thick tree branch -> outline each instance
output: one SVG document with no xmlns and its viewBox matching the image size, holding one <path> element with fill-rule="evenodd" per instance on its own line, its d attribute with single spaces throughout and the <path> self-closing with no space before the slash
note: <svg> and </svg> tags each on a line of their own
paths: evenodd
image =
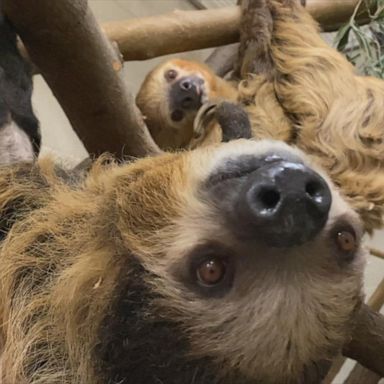
<svg viewBox="0 0 384 384">
<path fill-rule="evenodd" d="M 378 312 L 383 307 L 384 303 L 384 278 L 377 287 L 373 294 L 369 299 L 367 303 L 370 309 L 370 310 Z M 323 384 L 331 384 L 337 375 L 344 364 L 346 360 L 345 356 L 340 355 L 333 363 L 331 368 Z M 368 373 L 366 368 L 363 367 L 359 364 L 357 362 L 354 368 L 347 380 L 347 383 L 349 379 L 351 383 L 357 378 L 361 377 L 361 375 L 366 375 L 371 378 L 375 379 L 375 375 Z M 360 331 L 358 327 L 355 329 L 355 333 Z M 357 348 L 365 348 L 363 345 Z M 380 352 L 384 355 L 384 351 Z M 363 310 L 366 311 L 366 308 Z"/>
<path fill-rule="evenodd" d="M 238 7 L 230 7 L 212 10 L 194 11 L 181 11 L 177 10 L 169 14 L 160 15 L 151 17 L 112 22 L 103 24 L 103 29 L 110 40 L 116 41 L 126 61 L 137 60 L 143 60 L 167 54 L 214 47 L 237 42 L 239 37 L 240 11 Z"/>
<path fill-rule="evenodd" d="M 188 11 L 175 11 L 169 14 L 152 17 L 105 23 L 103 27 L 109 39 L 117 43 L 126 60 L 143 60 L 167 54 L 220 46 L 238 42 L 241 14 L 239 7 L 230 7 L 210 10 Z M 332 31 L 336 30 L 347 21 L 352 14 L 359 0 L 306 0 L 306 7 L 313 17 L 320 22 L 325 31 Z M 359 12 L 357 22 L 365 23 L 369 21 L 366 12 Z"/>
<path fill-rule="evenodd" d="M 125 20 L 105 23 L 101 26 L 109 40 L 116 42 L 126 61 L 141 60 L 149 59 L 167 54 L 183 52 L 192 50 L 222 46 L 238 42 L 240 26 L 241 12 L 239 6 L 210 10 L 188 11 L 174 11 L 173 13 L 144 18 Z M 360 0 L 306 0 L 306 7 L 313 17 L 319 21 L 325 31 L 332 31 L 337 29 L 348 20 Z M 357 22 L 364 23 L 369 21 L 366 12 L 359 12 Z M 218 67 L 218 73 L 225 71 L 229 64 L 217 64 L 217 54 L 213 65 Z M 21 1 L 19 0 L 15 3 L 23 3 L 19 6 L 32 7 L 33 2 Z M 56 9 L 59 2 L 52 1 L 52 7 Z M 36 28 L 36 23 L 35 28 L 41 30 L 44 24 Z M 36 0 L 38 10 L 40 1 Z M 53 41 L 52 50 L 56 49 Z M 20 48 L 26 54 L 25 48 Z M 230 53 L 229 60 L 233 57 Z M 11 0 L 5 1 L 11 4 Z"/>
<path fill-rule="evenodd" d="M 5 12 L 11 20 L 27 48 L 32 60 L 37 66 L 60 103 L 75 130 L 92 156 L 107 151 L 113 153 L 118 157 L 131 156 L 139 157 L 159 152 L 157 147 L 150 136 L 129 92 L 118 72 L 122 67 L 117 53 L 100 29 L 85 0 L 62 0 L 58 1 L 46 0 L 4 0 L 3 5 Z"/>
<path fill-rule="evenodd" d="M 205 62 L 218 76 L 223 77 L 231 71 L 233 70 L 238 57 L 239 44 L 237 43 L 232 44 L 216 48 L 208 57 Z"/>
<path fill-rule="evenodd" d="M 324 31 L 329 32 L 337 30 L 348 21 L 357 5 L 359 4 L 359 0 L 304 0 L 305 6 L 308 11 L 321 25 Z M 360 24 L 367 24 L 370 20 L 367 14 L 366 5 L 365 7 L 364 0 L 361 5 L 360 10 L 357 14 L 357 18 L 356 21 Z M 371 1 L 371 10 L 374 10 L 377 6 L 377 2 Z"/>
<path fill-rule="evenodd" d="M 374 248 L 370 248 L 369 250 L 372 255 L 382 259 L 384 259 L 384 252 L 380 250 Z"/>
<path fill-rule="evenodd" d="M 381 376 L 380 376 L 361 365 L 357 363 L 353 369 L 344 383 L 345 384 L 358 384 L 362 383 L 367 384 L 377 384 L 380 380 Z M 384 304 L 384 278 L 370 298 L 368 302 L 369 307 L 375 311 L 379 311 Z M 384 365 L 384 351 L 381 351 L 381 355 L 383 360 L 381 364 Z M 382 372 L 381 375 L 384 375 Z"/>
<path fill-rule="evenodd" d="M 375 373 L 369 370 L 358 364 L 356 364 L 345 381 L 344 380 L 344 384 L 376 384 L 380 381 L 381 377 Z"/>
<path fill-rule="evenodd" d="M 384 378 L 384 317 L 364 304 L 356 319 L 355 325 L 352 336 L 352 340 L 344 347 L 343 353 L 344 355 L 357 361 L 364 366 Z"/>
<path fill-rule="evenodd" d="M 372 295 L 369 299 L 368 302 L 368 306 L 372 309 L 379 312 L 384 305 L 384 278 L 379 284 Z"/>
</svg>

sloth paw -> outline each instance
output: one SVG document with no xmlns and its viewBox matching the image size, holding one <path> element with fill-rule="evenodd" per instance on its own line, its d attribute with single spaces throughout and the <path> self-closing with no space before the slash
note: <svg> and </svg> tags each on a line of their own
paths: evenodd
<svg viewBox="0 0 384 384">
<path fill-rule="evenodd" d="M 242 138 L 249 139 L 252 137 L 251 123 L 247 114 L 241 106 L 233 103 L 227 102 L 221 102 L 217 107 L 215 112 L 216 118 L 222 130 L 222 141 L 227 142 L 233 140 Z"/>
</svg>

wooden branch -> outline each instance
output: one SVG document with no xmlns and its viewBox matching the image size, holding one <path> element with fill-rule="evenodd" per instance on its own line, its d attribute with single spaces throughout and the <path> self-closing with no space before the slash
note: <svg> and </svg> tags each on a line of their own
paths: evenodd
<svg viewBox="0 0 384 384">
<path fill-rule="evenodd" d="M 223 77 L 233 70 L 238 57 L 239 44 L 237 43 L 226 45 L 226 46 L 216 48 L 205 61 L 205 62 L 218 76 Z"/>
<path fill-rule="evenodd" d="M 376 384 L 380 381 L 381 377 L 375 373 L 369 370 L 358 363 L 357 362 L 353 369 L 350 373 L 344 384 L 358 384 L 362 383 L 367 384 Z M 371 309 L 375 311 L 379 311 L 384 304 L 384 278 L 368 301 L 368 304 Z M 384 351 L 382 351 L 382 355 L 383 359 L 382 363 L 384 366 Z"/>
<path fill-rule="evenodd" d="M 369 298 L 368 302 L 368 306 L 375 311 L 380 311 L 381 309 L 384 305 L 384 278 L 379 284 L 370 298 Z"/>
<path fill-rule="evenodd" d="M 371 310 L 379 312 L 384 305 L 384 278 L 377 287 L 374 292 L 369 299 L 367 304 Z M 334 361 L 331 368 L 326 377 L 323 384 L 331 384 L 337 375 L 344 364 L 346 360 L 345 356 L 339 355 Z M 356 368 L 357 372 L 354 374 L 359 375 L 361 370 Z M 357 364 L 356 367 L 361 365 Z"/>
<path fill-rule="evenodd" d="M 229 7 L 210 10 L 184 11 L 177 11 L 167 14 L 150 17 L 103 23 L 102 28 L 110 41 L 116 41 L 125 61 L 144 60 L 168 54 L 228 45 L 239 41 L 239 34 L 241 14 L 240 7 Z M 352 14 L 359 0 L 306 0 L 306 7 L 311 15 L 321 23 L 324 31 L 334 31 L 344 24 Z M 13 8 L 15 9 L 19 6 L 25 8 L 29 14 L 28 8 L 32 8 L 34 3 L 18 0 Z M 369 22 L 366 12 L 358 12 L 357 22 L 363 24 Z M 60 47 L 50 38 L 51 44 L 49 53 L 51 53 Z M 35 24 L 35 29 L 40 30 L 40 34 L 44 35 L 41 29 L 45 24 Z M 56 1 L 52 1 L 51 9 L 60 8 Z M 26 50 L 21 46 L 21 50 L 27 58 Z M 40 8 L 38 0 L 35 13 Z M 12 0 L 4 0 L 9 4 Z M 70 25 L 77 27 L 74 22 Z M 53 25 L 54 20 L 49 19 Z M 21 14 L 25 9 L 20 9 Z M 50 23 L 46 22 L 47 28 Z M 24 19 L 19 15 L 19 19 Z"/>
<path fill-rule="evenodd" d="M 103 24 L 103 29 L 110 40 L 116 41 L 126 61 L 143 60 L 168 54 L 220 46 L 237 42 L 239 37 L 240 11 L 238 7 L 230 7 L 211 10 L 181 11 L 176 9 L 173 13 L 137 19 L 111 22 Z"/>
<path fill-rule="evenodd" d="M 331 384 L 333 383 L 336 376 L 338 375 L 346 360 L 345 356 L 339 354 L 333 361 L 330 369 L 327 374 L 327 375 L 324 379 L 321 384 Z"/>
<path fill-rule="evenodd" d="M 148 59 L 171 53 L 176 53 L 199 49 L 215 47 L 234 43 L 239 40 L 239 34 L 241 13 L 239 7 L 229 7 L 210 10 L 184 11 L 178 11 L 168 14 L 145 18 L 105 23 L 102 27 L 110 40 L 116 41 L 126 61 Z M 352 14 L 359 0 L 306 0 L 306 7 L 313 17 L 320 22 L 325 32 L 336 30 L 347 21 Z M 358 22 L 367 23 L 369 19 L 364 11 L 358 14 Z"/>
<path fill-rule="evenodd" d="M 370 248 L 369 251 L 372 255 L 382 259 L 384 260 L 384 252 L 380 250 L 374 248 Z"/>
<path fill-rule="evenodd" d="M 158 148 L 151 138 L 130 94 L 118 73 L 122 66 L 115 50 L 102 32 L 87 5 L 87 0 L 62 0 L 58 1 L 46 0 L 3 0 L 4 9 L 27 48 L 32 61 L 36 64 L 61 105 L 75 130 L 92 156 L 108 151 L 120 158 L 127 156 L 139 157 L 160 152 Z"/>
<path fill-rule="evenodd" d="M 352 370 L 345 381 L 344 380 L 344 384 L 376 384 L 380 381 L 381 377 L 375 373 L 365 368 L 358 364 L 356 364 L 356 365 Z"/>
<path fill-rule="evenodd" d="M 174 11 L 173 13 L 151 17 L 104 23 L 102 27 L 110 41 L 116 41 L 126 61 L 148 59 L 171 53 L 176 53 L 199 49 L 221 46 L 237 42 L 239 38 L 240 16 L 240 7 L 229 7 L 211 10 L 191 11 Z M 313 17 L 321 23 L 325 31 L 335 30 L 345 23 L 353 12 L 358 0 L 307 0 L 306 7 Z M 32 2 L 18 0 L 13 8 L 23 7 L 29 12 L 28 8 L 32 8 Z M 361 24 L 369 21 L 365 13 L 360 13 L 358 19 Z M 52 1 L 52 10 L 61 8 L 57 3 Z M 35 29 L 42 29 L 45 24 L 36 24 Z M 56 43 L 52 41 L 51 50 L 57 50 Z M 34 13 L 38 13 L 40 1 L 36 1 L 37 6 Z M 9 6 L 10 0 L 5 0 L 9 12 Z M 73 8 L 82 9 L 74 3 Z"/>
<path fill-rule="evenodd" d="M 366 368 L 357 362 L 354 367 L 348 376 L 344 383 L 345 384 L 362 384 L 360 383 L 369 384 L 376 384 L 380 381 L 381 377 L 377 374 Z M 382 281 L 369 300 L 368 305 L 374 310 L 378 312 L 384 303 L 384 298 L 383 294 L 384 290 L 384 279 Z M 384 357 L 384 351 L 383 354 Z"/>
<path fill-rule="evenodd" d="M 357 361 L 365 367 L 384 378 L 384 316 L 370 309 L 367 305 L 363 305 L 358 315 L 357 314 L 355 325 L 352 336 L 352 340 L 344 347 L 343 352 L 344 355 Z"/>
<path fill-rule="evenodd" d="M 305 6 L 308 11 L 321 25 L 324 31 L 329 32 L 337 30 L 348 21 L 357 5 L 359 4 L 359 0 L 305 0 Z M 360 24 L 366 24 L 371 20 L 369 19 L 364 1 L 362 2 L 359 13 L 358 11 L 356 21 Z M 375 1 L 370 1 L 371 11 L 374 11 L 378 5 Z"/>
</svg>

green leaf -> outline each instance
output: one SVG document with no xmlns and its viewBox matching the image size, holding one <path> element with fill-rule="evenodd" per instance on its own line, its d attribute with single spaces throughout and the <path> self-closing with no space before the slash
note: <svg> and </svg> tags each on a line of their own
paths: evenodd
<svg viewBox="0 0 384 384">
<path fill-rule="evenodd" d="M 347 45 L 349 41 L 349 37 L 351 29 L 351 25 L 349 23 L 340 28 L 335 38 L 334 44 L 338 50 L 342 51 L 343 50 L 344 50 Z"/>
<path fill-rule="evenodd" d="M 365 35 L 361 30 L 361 29 L 354 26 L 352 26 L 352 29 L 357 40 L 359 45 L 364 53 L 370 58 L 372 58 L 372 54 L 371 47 Z"/>
<path fill-rule="evenodd" d="M 380 77 L 384 79 L 384 0 L 359 0 L 353 14 L 350 18 L 349 22 L 342 26 L 339 30 L 334 40 L 334 46 L 346 56 L 349 61 L 356 65 L 359 71 L 364 74 Z M 369 17 L 371 21 L 367 26 L 361 26 L 357 24 L 355 20 L 360 13 L 364 11 L 364 7 L 368 12 Z M 374 14 L 369 11 L 375 9 Z"/>
</svg>

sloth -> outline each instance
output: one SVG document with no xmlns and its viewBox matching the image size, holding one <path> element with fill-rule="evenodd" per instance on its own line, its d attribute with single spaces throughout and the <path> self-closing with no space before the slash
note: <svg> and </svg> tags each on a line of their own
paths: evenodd
<svg viewBox="0 0 384 384">
<path fill-rule="evenodd" d="M 340 137 L 327 130 L 337 124 L 344 133 L 349 125 L 355 138 L 357 123 L 336 114 L 337 100 L 330 108 L 331 96 L 340 94 L 346 86 L 313 76 L 316 65 L 311 62 L 318 43 L 317 31 L 312 20 L 291 1 L 270 1 L 268 6 L 275 24 L 272 45 L 276 77 L 272 83 L 261 77 L 266 89 L 275 88 L 274 104 L 288 107 L 259 120 L 259 126 L 272 133 L 272 120 L 277 132 L 291 132 L 293 145 L 306 136 L 309 147 L 318 140 L 325 143 L 309 154 L 290 145 L 260 137 L 213 143 L 188 151 L 163 154 L 123 164 L 114 164 L 110 159 L 100 158 L 88 172 L 65 171 L 48 159 L 41 159 L 35 164 L 8 165 L 0 168 L 1 241 L 0 246 L 0 381 L 9 384 L 181 384 L 314 384 L 320 382 L 333 359 L 349 339 L 355 313 L 361 308 L 364 255 L 361 238 L 369 223 L 378 221 L 379 183 L 364 166 L 380 164 L 375 142 L 370 142 L 371 156 L 365 146 L 348 152 Z M 316 55 L 327 75 L 350 76 L 341 57 L 328 58 L 328 47 Z M 255 115 L 249 114 L 252 127 L 232 102 L 217 110 L 216 117 L 226 128 L 231 115 L 236 114 L 244 124 L 244 132 L 255 127 Z M 298 81 L 316 80 L 331 86 L 316 114 L 310 96 L 320 97 L 315 86 L 297 94 Z M 367 116 L 375 116 L 360 127 L 374 128 L 378 118 L 376 100 L 380 100 L 380 94 L 377 90 L 364 106 Z M 345 164 L 355 165 L 346 177 L 363 175 L 350 185 L 337 182 Z M 360 183 L 372 182 L 369 198 L 358 191 Z M 341 147 L 332 158 L 326 150 L 332 143 Z M 345 162 L 332 168 L 328 165 L 342 156 Z M 320 125 L 318 118 L 325 118 L 328 124 Z M 289 119 L 285 111 L 296 111 Z M 374 206 L 366 208 L 364 199 Z M 294 132 L 291 118 L 297 121 Z"/>
<path fill-rule="evenodd" d="M 163 150 L 172 150 L 186 147 L 192 139 L 193 133 L 193 123 L 198 111 L 203 104 L 218 98 L 234 102 L 237 98 L 237 92 L 235 85 L 216 76 L 209 67 L 201 63 L 177 59 L 172 59 L 159 65 L 147 75 L 136 97 L 136 103 L 143 114 L 147 125 L 153 138 Z"/>
<path fill-rule="evenodd" d="M 27 62 L 22 58 L 17 48 L 17 41 L 16 34 L 8 19 L 0 13 L 0 164 L 7 164 L 22 161 L 33 161 L 38 155 L 40 150 L 41 138 L 39 123 L 32 108 L 31 98 L 32 96 L 32 84 L 31 69 Z"/>
<path fill-rule="evenodd" d="M 361 287 L 365 255 L 361 246 L 362 223 L 323 171 L 300 151 L 280 142 L 239 140 L 180 153 L 166 154 L 121 165 L 99 160 L 86 175 L 67 173 L 54 166 L 50 159 L 42 159 L 34 166 L 23 164 L 0 168 L 3 241 L 0 250 L 0 380 L 8 384 L 82 384 L 133 383 L 200 384 L 319 383 L 332 359 L 348 339 L 352 320 L 362 301 Z"/>
<path fill-rule="evenodd" d="M 250 120 L 250 133 L 247 126 L 239 131 L 245 137 L 279 140 L 298 147 L 310 156 L 314 156 L 336 185 L 342 189 L 344 196 L 361 217 L 366 231 L 380 229 L 383 224 L 384 191 L 383 165 L 384 80 L 359 76 L 345 57 L 325 43 L 320 34 L 318 26 L 305 9 L 293 0 L 285 1 L 260 1 L 259 7 L 261 18 L 250 25 L 256 38 L 250 45 L 247 34 L 242 42 L 245 48 L 260 41 L 260 46 L 253 50 L 266 59 L 258 68 L 248 68 L 246 62 L 240 70 L 242 79 L 233 93 L 232 83 L 223 84 L 224 80 L 214 76 L 213 71 L 201 70 L 198 63 L 191 64 L 189 76 L 203 78 L 205 86 L 205 97 L 208 101 L 197 103 L 189 118 L 172 125 L 167 125 L 172 111 L 168 102 L 174 82 L 163 80 L 169 68 L 184 76 L 184 72 L 179 71 L 176 61 L 167 63 L 149 74 L 139 93 L 138 104 L 149 122 L 154 125 L 150 131 L 161 131 L 161 141 L 155 133 L 154 138 L 161 147 L 194 148 L 224 141 L 233 127 L 228 127 L 229 117 L 224 124 L 215 117 L 213 104 L 221 105 L 220 100 L 239 103 Z M 215 82 L 220 82 L 221 92 L 209 92 Z M 242 135 L 235 132 L 234 138 Z"/>
</svg>

